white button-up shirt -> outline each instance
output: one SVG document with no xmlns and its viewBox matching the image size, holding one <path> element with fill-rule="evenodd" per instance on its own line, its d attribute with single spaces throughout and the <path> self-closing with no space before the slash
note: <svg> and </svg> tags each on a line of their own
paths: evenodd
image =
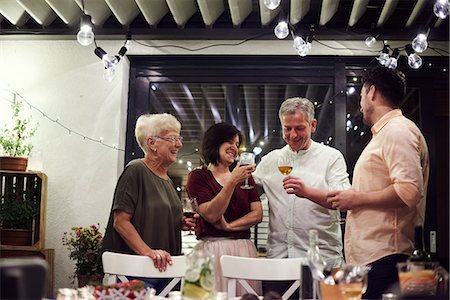
<svg viewBox="0 0 450 300">
<path fill-rule="evenodd" d="M 329 264 L 337 266 L 343 262 L 342 247 L 342 235 L 339 223 L 340 214 L 338 210 L 331 210 L 323 207 L 307 199 L 287 194 L 282 184 L 283 176 L 278 170 L 278 157 L 283 156 L 291 156 L 293 160 L 293 172 L 289 175 L 301 178 L 307 186 L 327 190 L 341 190 L 350 188 L 346 164 L 343 156 L 338 150 L 313 141 L 308 149 L 295 152 L 287 145 L 281 149 L 274 150 L 264 156 L 253 174 L 256 183 L 262 186 L 268 199 L 269 211 L 268 258 L 289 258 L 305 256 L 309 246 L 309 229 L 317 229 L 319 234 L 319 247 L 322 255 Z"/>
</svg>

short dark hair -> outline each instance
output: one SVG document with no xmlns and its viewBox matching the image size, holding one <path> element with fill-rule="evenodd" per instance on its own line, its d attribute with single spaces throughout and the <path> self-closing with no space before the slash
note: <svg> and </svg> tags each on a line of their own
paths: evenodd
<svg viewBox="0 0 450 300">
<path fill-rule="evenodd" d="M 406 94 L 406 84 L 405 75 L 400 71 L 396 69 L 392 69 L 382 66 L 378 66 L 374 68 L 365 72 L 362 78 L 362 85 L 368 89 L 373 85 L 389 102 L 394 108 L 399 108 L 402 101 Z"/>
<path fill-rule="evenodd" d="M 204 134 L 201 147 L 201 155 L 203 162 L 206 166 L 210 163 L 216 166 L 219 162 L 219 151 L 220 145 L 226 142 L 233 140 L 236 135 L 239 137 L 239 145 L 242 141 L 243 137 L 240 131 L 233 125 L 226 123 L 222 122 L 211 126 Z"/>
</svg>

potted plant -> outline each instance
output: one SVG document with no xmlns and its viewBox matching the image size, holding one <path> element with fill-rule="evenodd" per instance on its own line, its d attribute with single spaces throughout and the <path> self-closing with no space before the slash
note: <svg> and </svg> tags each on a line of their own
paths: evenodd
<svg viewBox="0 0 450 300">
<path fill-rule="evenodd" d="M 13 191 L 5 189 L 0 198 L 0 217 L 1 239 L 1 245 L 26 246 L 31 246 L 33 242 L 32 237 L 32 227 L 36 228 L 35 223 L 39 222 L 38 217 L 40 213 L 39 189 L 33 189 L 34 192 L 22 192 L 18 190 Z"/>
<path fill-rule="evenodd" d="M 102 274 L 101 250 L 103 241 L 103 236 L 99 229 L 99 224 L 86 227 L 73 227 L 70 232 L 65 232 L 62 239 L 62 243 L 70 251 L 69 256 L 70 259 L 75 261 L 75 265 L 73 278 L 78 280 L 78 287 L 82 287 L 86 285 L 97 285 L 101 284 Z"/>
<path fill-rule="evenodd" d="M 30 154 L 33 147 L 29 140 L 34 136 L 37 128 L 37 123 L 34 127 L 30 124 L 31 116 L 24 118 L 20 116 L 22 106 L 22 102 L 18 101 L 14 101 L 12 105 L 11 105 L 13 113 L 12 118 L 12 127 L 9 129 L 6 125 L 0 132 L 0 147 L 3 156 L 0 156 L 0 169 L 4 170 L 25 171 L 28 163 L 28 157 Z"/>
</svg>

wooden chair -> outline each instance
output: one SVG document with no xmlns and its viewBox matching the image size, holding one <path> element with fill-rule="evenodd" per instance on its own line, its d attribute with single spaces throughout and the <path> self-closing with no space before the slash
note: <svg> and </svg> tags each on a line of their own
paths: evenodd
<svg viewBox="0 0 450 300">
<path fill-rule="evenodd" d="M 301 268 L 302 264 L 306 264 L 306 258 L 266 259 L 268 258 L 252 258 L 224 255 L 219 259 L 224 277 L 228 279 L 228 297 L 232 298 L 236 296 L 236 284 L 237 282 L 249 293 L 257 294 L 248 283 L 247 280 L 263 280 L 278 281 L 293 280 L 294 282 L 282 296 L 283 299 L 288 299 L 300 285 L 301 281 Z"/>
<path fill-rule="evenodd" d="M 133 255 L 110 252 L 104 252 L 102 256 L 103 269 L 105 274 L 103 281 L 104 284 L 112 284 L 117 282 L 117 279 L 122 282 L 128 282 L 127 276 L 154 278 L 173 278 L 165 288 L 157 295 L 164 298 L 175 286 L 179 282 L 183 283 L 186 267 L 185 256 L 172 256 L 173 264 L 167 267 L 166 271 L 162 272 L 155 268 L 152 260 L 148 256 Z"/>
</svg>

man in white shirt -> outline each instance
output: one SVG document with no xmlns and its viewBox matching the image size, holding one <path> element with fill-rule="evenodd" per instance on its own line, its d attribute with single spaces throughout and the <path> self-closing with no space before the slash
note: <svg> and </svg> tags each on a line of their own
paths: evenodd
<svg viewBox="0 0 450 300">
<path fill-rule="evenodd" d="M 343 155 L 335 149 L 312 140 L 311 136 L 316 130 L 317 121 L 314 117 L 314 106 L 311 101 L 305 98 L 294 97 L 284 101 L 279 110 L 279 116 L 282 127 L 283 138 L 287 144 L 284 148 L 274 150 L 264 156 L 252 175 L 256 183 L 262 187 L 268 199 L 269 207 L 269 228 L 267 257 L 272 258 L 289 258 L 306 256 L 309 245 L 309 229 L 317 229 L 319 237 L 318 245 L 323 257 L 330 266 L 339 266 L 343 263 L 342 246 L 342 235 L 339 222 L 340 212 L 332 208 L 327 201 L 327 194 L 329 190 L 337 190 L 350 188 L 346 165 Z M 287 177 L 278 172 L 278 161 L 279 157 L 288 157 L 292 160 L 293 166 L 292 173 Z"/>
</svg>

